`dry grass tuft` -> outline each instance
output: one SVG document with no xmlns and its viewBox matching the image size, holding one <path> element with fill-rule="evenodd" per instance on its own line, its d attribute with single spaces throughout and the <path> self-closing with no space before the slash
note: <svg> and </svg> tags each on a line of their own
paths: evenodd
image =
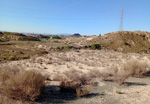
<svg viewBox="0 0 150 104">
<path fill-rule="evenodd" d="M 119 84 L 121 85 L 125 83 L 125 81 L 129 76 L 130 78 L 130 74 L 123 70 L 119 71 L 116 73 L 117 74 L 113 76 L 113 80 Z"/>
<path fill-rule="evenodd" d="M 114 76 L 114 81 L 118 82 L 119 84 L 123 84 L 128 77 L 143 77 L 146 73 L 150 71 L 150 67 L 148 63 L 146 62 L 135 60 L 130 60 L 132 61 L 128 61 L 128 62 L 124 64 L 120 70 L 118 68 L 119 72 L 118 70 L 117 72 Z"/>
<path fill-rule="evenodd" d="M 13 67 L 5 66 L 4 67 L 0 69 L 0 83 L 2 84 L 6 83 L 4 82 L 9 79 L 13 76 L 14 76 L 21 71 L 17 66 L 11 66 Z"/>
<path fill-rule="evenodd" d="M 101 76 L 101 72 L 99 70 L 95 69 L 89 71 L 89 76 L 92 78 L 100 77 Z"/>
<path fill-rule="evenodd" d="M 1 87 L 2 85 L 1 91 L 2 89 L 2 95 L 7 96 L 9 98 L 17 100 L 26 101 L 32 101 L 36 99 L 41 93 L 42 92 L 45 85 L 45 77 L 40 74 L 40 73 L 33 70 L 27 70 L 15 69 L 15 67 L 14 66 L 12 70 L 12 68 L 2 69 L 1 68 L 0 76 L 1 74 L 0 78 L 0 82 L 2 83 Z"/>
<path fill-rule="evenodd" d="M 89 78 L 98 78 L 96 77 L 102 78 L 102 80 L 106 81 L 106 80 L 110 79 L 108 78 L 114 74 L 114 71 L 110 70 L 111 69 L 107 69 L 101 70 L 94 69 L 92 70 L 87 74 L 91 77 Z"/>
<path fill-rule="evenodd" d="M 75 70 L 69 70 L 71 71 L 67 71 L 63 74 L 66 76 L 65 79 L 64 78 L 61 82 L 60 88 L 62 93 L 63 92 L 67 91 L 68 92 L 69 91 L 76 92 L 78 97 L 78 95 L 80 95 L 78 90 L 76 89 L 78 89 L 85 85 L 90 84 L 88 82 L 89 76 L 85 74 L 82 73 L 82 72 Z"/>
<path fill-rule="evenodd" d="M 123 70 L 128 73 L 131 75 L 129 76 L 136 77 L 141 77 L 147 72 L 150 70 L 150 67 L 148 63 L 146 62 L 144 62 L 136 60 L 132 60 L 123 65 Z"/>
</svg>

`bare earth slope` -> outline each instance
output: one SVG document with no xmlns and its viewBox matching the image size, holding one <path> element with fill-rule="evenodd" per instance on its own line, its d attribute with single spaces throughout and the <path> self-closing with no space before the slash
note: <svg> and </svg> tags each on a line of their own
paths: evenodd
<svg viewBox="0 0 150 104">
<path fill-rule="evenodd" d="M 144 53 L 149 53 L 150 49 L 150 33 L 148 32 L 137 31 L 133 32 L 125 31 L 121 31 L 119 32 L 115 32 L 107 34 L 103 36 L 77 37 L 70 37 L 65 39 L 59 40 L 59 43 L 55 43 L 44 45 L 37 44 L 37 47 L 46 49 L 49 53 L 43 56 L 35 56 L 30 59 L 18 61 L 12 61 L 5 63 L 0 63 L 0 67 L 7 66 L 19 66 L 23 68 L 23 69 L 32 70 L 34 69 L 39 71 L 49 79 L 51 85 L 55 85 L 55 87 L 61 83 L 57 80 L 59 79 L 61 80 L 69 77 L 65 73 L 66 71 L 75 70 L 80 71 L 80 73 L 87 73 L 91 71 L 98 70 L 103 72 L 107 71 L 111 72 L 113 68 L 118 67 L 116 68 L 121 68 L 126 62 L 133 60 L 137 60 L 150 65 L 150 55 Z M 93 87 L 89 87 L 90 93 L 86 96 L 78 98 L 70 93 L 59 93 L 60 88 L 57 89 L 57 93 L 53 92 L 49 92 L 51 95 L 44 98 L 37 102 L 33 102 L 33 104 L 57 104 L 55 103 L 64 104 L 150 104 L 150 98 L 149 100 L 150 92 L 150 84 L 149 77 L 141 78 L 133 78 L 131 77 L 126 80 L 126 85 L 121 86 L 114 82 L 110 81 L 104 81 L 100 78 L 91 79 L 92 81 L 97 83 L 97 85 Z M 74 50 L 62 51 L 51 51 L 51 47 L 61 46 L 66 46 L 70 45 L 71 46 L 80 47 L 93 44 L 94 43 L 99 43 L 103 46 L 102 50 L 78 49 Z M 74 76 L 74 73 L 71 74 Z"/>
<path fill-rule="evenodd" d="M 97 69 L 102 70 L 109 69 L 111 72 L 111 68 L 115 66 L 119 67 L 124 63 L 130 60 L 136 59 L 139 60 L 149 62 L 150 58 L 150 56 L 146 54 L 129 53 L 127 54 L 119 52 L 103 50 L 79 50 L 81 51 L 76 51 L 56 52 L 50 53 L 46 55 L 40 57 L 36 57 L 28 60 L 16 61 L 0 64 L 0 66 L 7 65 L 13 65 L 22 66 L 23 68 L 32 69 L 30 70 L 35 69 L 40 71 L 45 75 L 47 75 L 50 79 L 54 80 L 55 76 L 61 75 L 62 76 L 63 75 L 65 71 L 69 70 L 73 70 L 73 69 L 81 71 L 83 73 L 85 73 L 91 70 L 95 70 Z M 40 103 L 43 104 L 61 103 L 74 104 L 148 104 L 150 103 L 149 96 L 150 88 L 149 84 L 150 84 L 149 80 L 146 78 L 140 79 L 142 78 L 132 78 L 127 80 L 128 83 L 129 81 L 129 86 L 120 86 L 117 84 L 113 82 L 104 82 L 100 80 L 102 79 L 95 79 L 95 81 L 99 84 L 95 87 L 90 89 L 90 95 L 86 97 L 76 98 L 72 98 L 71 95 L 69 97 L 65 94 L 55 98 L 55 97 L 45 99 Z M 119 90 L 123 93 L 121 94 L 115 93 Z M 35 104 L 39 104 L 37 101 Z"/>
<path fill-rule="evenodd" d="M 118 51 L 127 52 L 144 52 L 149 53 L 150 51 L 150 32 L 140 31 L 118 31 L 120 32 L 116 32 L 105 34 L 105 35 L 101 37 L 100 42 L 101 44 L 105 45 L 105 46 Z"/>
</svg>

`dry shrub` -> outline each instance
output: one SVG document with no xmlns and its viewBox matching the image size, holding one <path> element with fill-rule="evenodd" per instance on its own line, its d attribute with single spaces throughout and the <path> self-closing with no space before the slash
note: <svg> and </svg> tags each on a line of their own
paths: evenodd
<svg viewBox="0 0 150 104">
<path fill-rule="evenodd" d="M 45 85 L 45 77 L 40 74 L 40 73 L 33 70 L 26 70 L 28 71 L 22 70 L 18 70 L 18 71 L 15 69 L 3 69 L 3 71 L 1 73 L 2 77 L 1 75 L 1 80 L 0 80 L 3 84 L 2 85 L 2 93 L 3 95 L 8 97 L 9 98 L 17 100 L 25 101 L 32 100 L 32 101 L 36 99 L 41 93 L 42 92 Z"/>
<path fill-rule="evenodd" d="M 101 77 L 99 76 L 101 76 L 101 72 L 99 70 L 95 69 L 91 70 L 90 69 L 89 73 L 88 73 L 91 78 Z"/>
<path fill-rule="evenodd" d="M 84 74 L 80 71 L 74 70 L 75 69 L 64 72 L 64 75 L 68 78 L 66 80 L 70 81 L 74 81 L 79 82 L 82 80 L 85 80 L 86 79 L 86 75 Z"/>
<path fill-rule="evenodd" d="M 121 70 L 117 72 L 116 75 L 113 76 L 113 80 L 119 84 L 121 85 L 125 83 L 125 81 L 129 76 L 130 78 L 130 74 L 123 70 Z"/>
<path fill-rule="evenodd" d="M 6 80 L 11 78 L 11 76 L 14 76 L 21 71 L 17 66 L 13 66 L 11 67 L 7 66 L 3 66 L 2 68 L 1 66 L 0 73 L 0 83 L 3 84 L 4 84 Z"/>
<path fill-rule="evenodd" d="M 123 84 L 128 77 L 143 77 L 146 73 L 150 71 L 150 67 L 148 63 L 143 61 L 134 60 L 130 60 L 132 61 L 129 61 L 123 65 L 121 69 L 119 70 L 118 68 L 119 72 L 118 70 L 116 74 L 114 74 L 114 81 L 118 82 L 119 84 Z"/>
<path fill-rule="evenodd" d="M 2 96 L 0 96 L 0 104 L 24 104 L 22 102 L 10 99 L 6 97 Z"/>
<path fill-rule="evenodd" d="M 149 71 L 150 67 L 148 63 L 143 61 L 133 60 L 130 61 L 123 65 L 123 69 L 125 72 L 130 74 L 130 76 L 135 77 L 142 77 L 143 75 Z"/>
<path fill-rule="evenodd" d="M 71 71 L 67 71 L 64 73 L 66 77 L 66 79 L 62 81 L 60 87 L 62 92 L 67 91 L 71 89 L 71 90 L 76 91 L 76 89 L 82 86 L 87 84 L 88 78 L 88 76 L 87 75 L 82 73 L 82 72 L 75 70 L 69 70 Z"/>
<path fill-rule="evenodd" d="M 109 77 L 113 74 L 111 70 L 107 69 L 100 70 L 94 69 L 92 70 L 88 73 L 91 78 L 98 78 L 96 77 L 103 78 L 101 79 L 105 81 L 106 79 L 107 81 Z"/>
<path fill-rule="evenodd" d="M 108 80 L 108 79 L 111 75 L 111 71 L 107 69 L 101 71 L 101 76 L 99 77 L 103 78 L 101 79 L 105 81 Z"/>
</svg>

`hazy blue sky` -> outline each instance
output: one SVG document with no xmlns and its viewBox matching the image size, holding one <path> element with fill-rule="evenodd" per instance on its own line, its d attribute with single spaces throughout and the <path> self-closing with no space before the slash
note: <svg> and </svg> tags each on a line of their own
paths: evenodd
<svg viewBox="0 0 150 104">
<path fill-rule="evenodd" d="M 118 31 L 118 28 L 120 23 L 121 9 L 124 8 L 124 16 L 123 29 L 126 30 L 132 31 L 137 30 L 146 31 L 150 31 L 150 0 L 0 0 L 0 30 L 3 31 L 27 32 L 42 33 L 56 34 L 59 33 L 68 33 L 72 34 L 75 33 L 79 33 L 83 35 L 93 35 L 104 34 L 110 32 Z"/>
</svg>

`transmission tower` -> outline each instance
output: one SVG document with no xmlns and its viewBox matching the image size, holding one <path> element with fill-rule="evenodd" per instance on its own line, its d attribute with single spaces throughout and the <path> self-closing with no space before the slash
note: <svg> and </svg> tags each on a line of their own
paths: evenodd
<svg viewBox="0 0 150 104">
<path fill-rule="evenodd" d="M 123 17 L 124 9 L 122 9 L 121 14 L 121 18 L 120 22 L 119 31 L 122 31 L 123 29 Z"/>
</svg>

